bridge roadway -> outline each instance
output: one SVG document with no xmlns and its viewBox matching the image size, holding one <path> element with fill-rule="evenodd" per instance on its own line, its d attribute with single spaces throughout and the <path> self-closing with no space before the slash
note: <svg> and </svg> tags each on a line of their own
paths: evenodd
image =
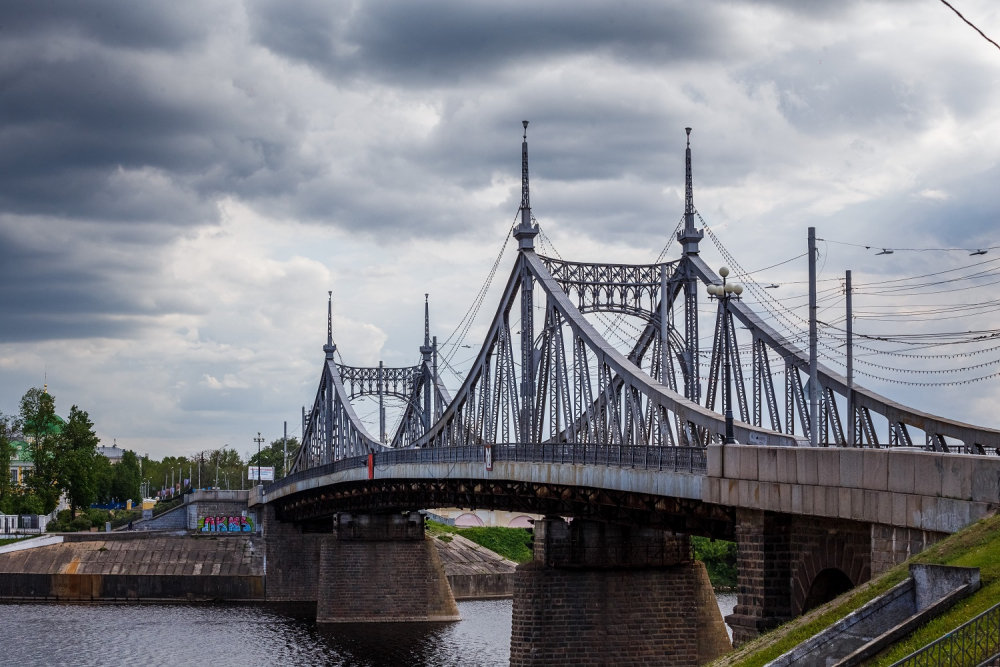
<svg viewBox="0 0 1000 667">
<path fill-rule="evenodd" d="M 737 508 L 846 520 L 938 533 L 952 533 L 985 515 L 1000 502 L 1000 458 L 909 449 L 866 449 L 712 445 L 707 448 L 669 447 L 662 448 L 560 444 L 539 445 L 495 445 L 490 448 L 492 466 L 487 466 L 487 448 L 480 446 L 378 452 L 368 456 L 353 457 L 291 475 L 251 497 L 251 504 L 272 503 L 281 519 L 298 523 L 324 520 L 341 511 L 393 511 L 455 506 L 471 509 L 493 509 L 590 518 L 640 526 L 651 526 L 733 540 Z"/>
</svg>

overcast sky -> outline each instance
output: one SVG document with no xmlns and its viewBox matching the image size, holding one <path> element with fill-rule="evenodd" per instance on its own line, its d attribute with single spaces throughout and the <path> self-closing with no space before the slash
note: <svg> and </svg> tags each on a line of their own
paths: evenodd
<svg viewBox="0 0 1000 667">
<path fill-rule="evenodd" d="M 936 0 L 873 2 L 449 2 L 280 0 L 135 2 L 37 1 L 0 3 L 0 412 L 13 413 L 23 392 L 47 379 L 61 415 L 74 403 L 90 412 L 102 439 L 158 457 L 228 444 L 246 453 L 257 431 L 278 438 L 283 420 L 298 434 L 300 407 L 313 399 L 322 357 L 327 289 L 334 292 L 336 342 L 348 364 L 413 364 L 422 338 L 422 295 L 431 293 L 432 333 L 447 338 L 474 299 L 518 209 L 521 119 L 530 119 L 533 213 L 563 256 L 582 260 L 653 261 L 683 212 L 683 127 L 693 126 L 696 206 L 724 243 L 749 271 L 802 254 L 809 225 L 823 238 L 879 247 L 1000 247 L 1000 53 Z M 877 258 L 872 250 L 828 243 L 821 245 L 823 279 L 851 270 L 878 281 L 959 267 L 1000 255 L 900 251 Z M 996 428 L 1000 380 L 951 389 L 867 384 L 902 402 Z M 757 276 L 783 284 L 773 295 L 799 305 L 805 258 Z M 953 3 L 990 36 L 1000 37 L 1000 6 L 989 0 L 957 0 Z M 895 324 L 885 330 L 996 328 L 995 314 L 977 318 Z M 923 302 L 995 301 L 996 287 L 923 298 Z M 497 303 L 490 297 L 467 342 L 477 342 Z M 514 255 L 508 249 L 497 278 L 504 283 Z M 998 369 L 989 366 L 954 377 L 976 377 Z M 720 263 L 706 238 L 706 259 Z"/>
</svg>

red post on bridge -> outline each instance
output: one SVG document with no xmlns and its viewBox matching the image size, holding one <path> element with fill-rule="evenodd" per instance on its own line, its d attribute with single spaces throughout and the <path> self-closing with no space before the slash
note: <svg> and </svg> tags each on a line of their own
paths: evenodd
<svg viewBox="0 0 1000 667">
<path fill-rule="evenodd" d="M 374 457 L 373 453 L 369 453 L 367 465 L 368 469 L 368 480 L 374 479 Z"/>
</svg>

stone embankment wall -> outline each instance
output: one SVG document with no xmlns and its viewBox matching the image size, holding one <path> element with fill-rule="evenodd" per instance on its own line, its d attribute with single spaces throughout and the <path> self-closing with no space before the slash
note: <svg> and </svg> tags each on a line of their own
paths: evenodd
<svg viewBox="0 0 1000 667">
<path fill-rule="evenodd" d="M 461 536 L 454 535 L 449 543 L 434 538 L 449 584 L 456 600 L 504 598 L 513 596 L 514 574 L 517 564 Z"/>
<path fill-rule="evenodd" d="M 164 536 L 146 533 L 102 537 L 98 534 L 85 534 L 60 544 L 0 554 L 0 600 L 18 599 L 64 601 L 251 601 L 264 600 L 263 564 L 261 556 L 252 549 L 248 538 L 237 536 L 215 538 Z"/>
</svg>

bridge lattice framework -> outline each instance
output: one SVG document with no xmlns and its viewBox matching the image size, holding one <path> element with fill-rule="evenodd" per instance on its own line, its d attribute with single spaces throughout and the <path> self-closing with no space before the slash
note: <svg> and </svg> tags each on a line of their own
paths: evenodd
<svg viewBox="0 0 1000 667">
<path fill-rule="evenodd" d="M 296 475 L 346 459 L 394 450 L 505 445 L 566 444 L 586 453 L 586 445 L 626 448 L 704 447 L 723 438 L 726 422 L 720 411 L 728 392 L 734 392 L 736 440 L 748 444 L 802 446 L 810 440 L 810 402 L 807 396 L 808 354 L 760 317 L 746 302 L 733 301 L 728 314 L 718 305 L 710 350 L 699 350 L 698 288 L 723 281 L 701 258 L 698 246 L 705 233 L 695 225 L 690 133 L 685 154 L 685 212 L 676 237 L 681 247 L 680 259 L 639 265 L 577 262 L 537 254 L 533 243 L 540 230 L 531 210 L 526 125 L 522 148 L 522 196 L 519 219 L 511 232 L 519 247 L 515 262 L 480 350 L 458 391 L 452 397 L 439 376 L 436 338 L 431 339 L 427 304 L 420 364 L 410 367 L 358 367 L 335 363 L 331 310 L 328 314 L 326 357 L 313 407 L 303 415 L 303 446 L 290 471 Z M 1000 432 L 913 409 L 865 388 L 820 363 L 819 442 L 825 446 L 884 447 L 917 445 L 933 450 L 984 454 L 1000 448 Z M 372 435 L 351 405 L 361 396 L 393 397 L 403 401 L 402 415 L 391 437 L 386 434 L 384 410 L 380 409 L 380 434 Z M 600 334 L 586 314 L 607 313 L 640 321 L 640 332 L 630 350 L 622 352 Z M 721 380 L 727 340 L 732 361 L 732 387 Z M 707 355 L 708 377 L 703 391 L 700 368 Z M 915 443 L 909 430 L 922 430 L 926 440 Z M 536 329 L 535 309 L 544 314 Z M 742 357 L 750 348 L 749 364 Z"/>
</svg>

